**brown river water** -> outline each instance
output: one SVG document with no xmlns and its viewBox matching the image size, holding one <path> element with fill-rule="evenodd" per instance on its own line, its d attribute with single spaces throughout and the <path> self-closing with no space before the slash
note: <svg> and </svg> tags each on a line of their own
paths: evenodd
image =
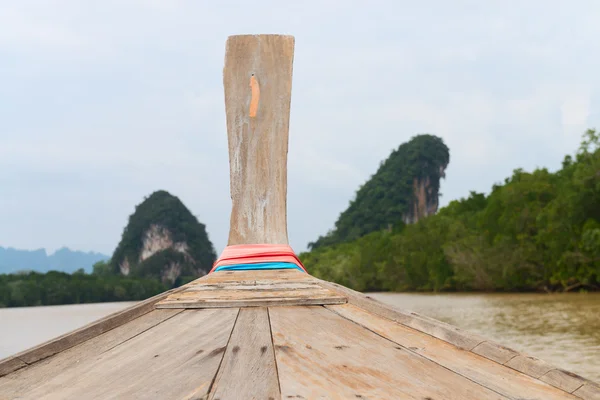
<svg viewBox="0 0 600 400">
<path fill-rule="evenodd" d="M 582 293 L 564 294 L 436 294 L 371 293 L 370 296 L 399 308 L 416 312 L 448 323 L 468 331 L 479 334 L 503 345 L 528 354 L 597 382 L 600 382 L 600 293 L 586 294 Z"/>
<path fill-rule="evenodd" d="M 600 293 L 588 294 L 442 294 L 369 293 L 372 297 L 402 309 L 416 312 L 443 321 L 493 340 L 504 345 L 531 355 L 600 383 Z M 0 359 L 72 330 L 132 304 L 126 303 L 113 303 L 0 309 Z"/>
</svg>

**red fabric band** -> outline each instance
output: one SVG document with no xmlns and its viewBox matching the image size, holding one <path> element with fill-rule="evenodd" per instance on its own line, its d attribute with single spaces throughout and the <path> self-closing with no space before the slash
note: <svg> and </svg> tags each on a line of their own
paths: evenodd
<svg viewBox="0 0 600 400">
<path fill-rule="evenodd" d="M 237 245 L 227 246 L 223 251 L 220 256 L 214 264 L 211 273 L 218 267 L 224 265 L 245 264 L 271 262 L 289 262 L 297 265 L 306 272 L 306 270 L 290 245 L 272 244 L 247 244 L 245 245 Z"/>
</svg>

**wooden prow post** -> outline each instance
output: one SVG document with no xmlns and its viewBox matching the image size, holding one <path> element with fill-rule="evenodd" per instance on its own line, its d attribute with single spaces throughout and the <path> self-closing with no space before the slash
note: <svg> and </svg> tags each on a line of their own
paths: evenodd
<svg viewBox="0 0 600 400">
<path fill-rule="evenodd" d="M 241 35 L 228 37 L 226 47 L 225 64 L 223 72 L 230 167 L 230 184 L 232 207 L 228 245 L 251 244 L 288 244 L 286 207 L 287 187 L 287 160 L 294 46 L 294 37 L 283 35 Z"/>
</svg>

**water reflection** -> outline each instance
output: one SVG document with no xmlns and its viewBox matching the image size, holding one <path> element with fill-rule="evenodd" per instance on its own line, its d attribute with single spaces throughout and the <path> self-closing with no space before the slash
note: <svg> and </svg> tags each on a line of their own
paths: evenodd
<svg viewBox="0 0 600 400">
<path fill-rule="evenodd" d="M 562 294 L 448 294 L 439 295 L 374 293 L 369 296 L 403 309 L 410 310 L 446 322 L 537 357 L 550 363 L 574 372 L 600 383 L 600 293 Z"/>
</svg>

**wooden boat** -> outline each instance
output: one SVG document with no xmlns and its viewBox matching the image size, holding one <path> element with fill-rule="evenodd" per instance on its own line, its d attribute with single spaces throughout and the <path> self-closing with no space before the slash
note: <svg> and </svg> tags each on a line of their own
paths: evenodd
<svg viewBox="0 0 600 400">
<path fill-rule="evenodd" d="M 600 399 L 600 387 L 589 380 L 455 327 L 418 314 L 392 308 L 355 291 L 316 278 L 298 268 L 249 269 L 266 248 L 278 263 L 294 264 L 287 253 L 286 187 L 288 131 L 294 42 L 293 36 L 266 35 L 231 36 L 227 42 L 224 77 L 230 157 L 232 208 L 229 247 L 241 254 L 220 258 L 221 266 L 198 280 L 159 295 L 38 346 L 0 361 L 0 399 L 371 399 L 415 399 L 422 400 L 461 399 Z"/>
</svg>

